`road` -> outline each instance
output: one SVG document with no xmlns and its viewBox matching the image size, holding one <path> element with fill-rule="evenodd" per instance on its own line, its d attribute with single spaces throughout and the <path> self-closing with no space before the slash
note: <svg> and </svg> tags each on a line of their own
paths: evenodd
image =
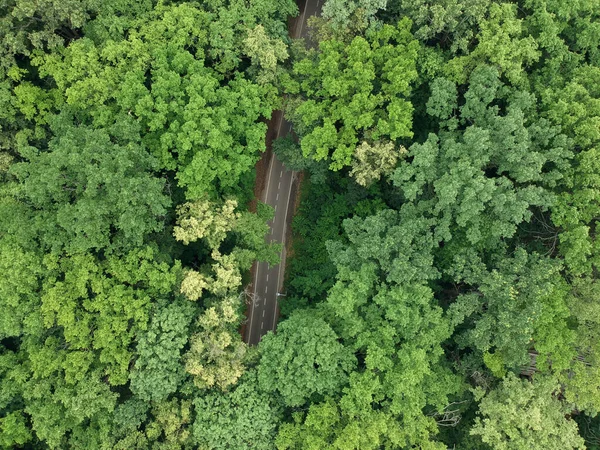
<svg viewBox="0 0 600 450">
<path fill-rule="evenodd" d="M 261 200 L 275 208 L 274 219 L 269 222 L 270 234 L 265 238 L 269 242 L 279 242 L 284 244 L 281 256 L 281 264 L 274 266 L 269 266 L 266 262 L 261 262 L 256 265 L 255 277 L 253 281 L 252 302 L 245 330 L 245 341 L 251 345 L 257 344 L 264 335 L 276 329 L 278 313 L 278 300 L 283 284 L 285 261 L 285 238 L 288 221 L 291 216 L 289 209 L 293 183 L 297 176 L 295 172 L 288 169 L 273 155 L 271 159 L 267 175 L 267 184 Z M 306 21 L 310 16 L 319 14 L 322 0 L 306 0 L 304 5 L 300 4 L 300 14 L 296 20 L 292 20 L 290 24 L 290 37 L 306 37 Z M 288 135 L 291 131 L 292 125 L 284 119 L 283 115 L 279 112 L 279 120 L 275 122 L 277 129 L 276 137 Z"/>
</svg>

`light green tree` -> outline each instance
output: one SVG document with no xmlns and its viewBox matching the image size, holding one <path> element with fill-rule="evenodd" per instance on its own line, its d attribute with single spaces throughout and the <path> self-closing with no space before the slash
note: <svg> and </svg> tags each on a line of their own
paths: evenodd
<svg viewBox="0 0 600 450">
<path fill-rule="evenodd" d="M 378 142 L 370 145 L 366 142 L 364 142 L 356 148 L 353 156 L 352 167 L 350 174 L 358 184 L 366 187 L 380 179 L 382 175 L 388 176 L 393 170 L 399 157 L 407 153 L 406 149 L 402 146 L 397 150 L 392 142 Z"/>
<path fill-rule="evenodd" d="M 356 147 L 361 140 L 397 139 L 413 137 L 411 126 L 413 108 L 408 98 L 411 93 L 411 85 L 417 76 L 415 64 L 418 45 L 409 32 L 410 22 L 404 19 L 395 27 L 384 25 L 380 30 L 356 37 L 349 44 L 333 39 L 321 42 L 318 51 L 294 62 L 293 68 L 289 78 L 284 84 L 286 91 L 291 97 L 288 114 L 301 138 L 301 145 L 304 156 L 317 160 L 328 160 L 333 171 L 349 165 Z"/>
<path fill-rule="evenodd" d="M 470 431 L 471 435 L 480 437 L 482 441 L 494 450 L 524 450 L 528 449 L 541 450 L 552 448 L 569 449 L 585 449 L 584 440 L 578 433 L 577 423 L 566 417 L 570 410 L 552 395 L 560 388 L 554 381 L 542 379 L 532 382 L 518 379 L 514 374 L 509 374 L 498 387 L 487 393 L 476 391 L 476 397 L 479 401 L 479 415 Z"/>
<path fill-rule="evenodd" d="M 202 389 L 211 388 L 228 389 L 237 382 L 244 372 L 245 368 L 244 359 L 247 347 L 242 341 L 236 330 L 241 320 L 237 307 L 238 300 L 234 298 L 227 298 L 219 301 L 218 305 L 208 308 L 198 319 L 199 332 L 191 337 L 189 350 L 185 355 L 185 370 L 194 377 L 194 383 Z"/>
</svg>

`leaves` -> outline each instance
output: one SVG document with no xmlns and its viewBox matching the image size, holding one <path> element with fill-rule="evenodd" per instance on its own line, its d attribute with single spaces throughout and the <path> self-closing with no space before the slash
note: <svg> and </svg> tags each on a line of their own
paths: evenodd
<svg viewBox="0 0 600 450">
<path fill-rule="evenodd" d="M 559 401 L 551 395 L 558 388 L 552 381 L 542 380 L 533 383 L 518 379 L 513 375 L 509 375 L 498 388 L 484 396 L 480 403 L 480 416 L 476 420 L 475 425 L 471 430 L 470 435 L 480 436 L 483 442 L 496 449 L 545 449 L 549 448 L 584 449 L 584 440 L 577 434 L 577 424 L 572 420 L 565 417 L 567 411 Z"/>
<path fill-rule="evenodd" d="M 215 392 L 196 398 L 194 402 L 195 408 L 197 414 L 193 429 L 194 435 L 200 445 L 215 449 L 238 448 L 261 449 L 270 449 L 277 424 L 280 418 L 280 412 L 273 406 L 269 396 L 257 389 L 256 373 L 248 372 L 233 390 L 225 393 Z"/>
<path fill-rule="evenodd" d="M 147 330 L 139 337 L 136 352 L 138 356 L 134 368 L 129 377 L 131 381 L 131 390 L 143 400 L 161 401 L 166 399 L 168 395 L 176 392 L 179 385 L 184 378 L 181 351 L 188 341 L 189 329 L 194 309 L 190 304 L 181 302 L 164 306 L 155 313 Z"/>
<path fill-rule="evenodd" d="M 332 39 L 320 43 L 318 52 L 294 63 L 291 80 L 286 86 L 287 92 L 298 97 L 291 116 L 301 137 L 301 145 L 304 156 L 317 161 L 327 159 L 331 170 L 338 170 L 350 164 L 352 155 L 359 141 L 365 139 L 377 140 L 385 137 L 393 140 L 412 137 L 411 124 L 412 106 L 408 100 L 411 82 L 416 78 L 415 62 L 418 43 L 412 39 L 408 30 L 409 21 L 400 21 L 397 27 L 386 25 L 379 31 L 369 34 L 366 39 L 360 36 L 354 38 L 347 46 L 342 42 Z"/>
<path fill-rule="evenodd" d="M 365 187 L 380 179 L 382 175 L 389 175 L 396 165 L 397 160 L 400 155 L 406 154 L 406 150 L 403 146 L 396 150 L 393 143 L 389 142 L 385 143 L 377 143 L 371 146 L 367 142 L 363 142 L 356 150 L 353 157 L 352 170 L 349 175 L 354 177 L 356 182 Z"/>
<path fill-rule="evenodd" d="M 237 382 L 245 371 L 244 360 L 247 347 L 235 330 L 240 321 L 239 314 L 234 310 L 238 299 L 228 298 L 221 301 L 218 306 L 208 308 L 198 319 L 199 332 L 192 336 L 190 343 L 190 349 L 185 356 L 185 370 L 194 377 L 194 383 L 201 389 L 217 387 L 222 390 L 226 390 Z"/>
<path fill-rule="evenodd" d="M 258 374 L 258 381 L 261 388 L 266 391 L 276 391 L 281 395 L 283 403 L 287 406 L 301 406 L 310 399 L 333 393 L 346 383 L 348 372 L 357 364 L 351 353 L 338 342 L 336 334 L 324 320 L 316 319 L 306 312 L 299 312 L 292 315 L 278 327 L 278 333 L 265 336 L 260 343 L 261 359 Z"/>
<path fill-rule="evenodd" d="M 36 211 L 34 225 L 42 237 L 46 247 L 55 252 L 63 250 L 73 253 L 113 248 L 126 249 L 141 245 L 149 233 L 160 231 L 163 226 L 162 219 L 171 200 L 163 193 L 164 181 L 151 174 L 156 162 L 136 143 L 121 145 L 111 142 L 111 137 L 106 131 L 57 122 L 55 131 L 58 135 L 49 142 L 49 152 L 41 152 L 31 147 L 24 155 L 28 162 L 14 164 L 11 169 L 20 182 L 16 196 Z"/>
</svg>

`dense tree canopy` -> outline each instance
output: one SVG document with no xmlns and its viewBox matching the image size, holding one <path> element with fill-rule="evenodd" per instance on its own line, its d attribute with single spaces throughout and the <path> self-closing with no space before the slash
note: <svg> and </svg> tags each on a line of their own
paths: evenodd
<svg viewBox="0 0 600 450">
<path fill-rule="evenodd" d="M 596 0 L 325 0 L 317 5 L 321 16 L 288 21 L 300 11 L 293 0 L 0 0 L 0 449 L 190 449 L 491 450 L 600 448 L 600 305 L 598 220 L 600 213 L 600 5 Z M 256 165 L 265 149 L 298 173 L 299 200 L 285 218 L 292 224 L 276 332 L 268 332 L 254 348 L 241 340 L 255 260 L 277 265 L 282 248 L 268 233 L 278 210 L 253 198 L 263 187 L 263 164 Z M 280 108 L 294 128 L 283 127 L 271 116 Z M 290 39 L 288 32 L 308 31 L 302 39 Z"/>
</svg>

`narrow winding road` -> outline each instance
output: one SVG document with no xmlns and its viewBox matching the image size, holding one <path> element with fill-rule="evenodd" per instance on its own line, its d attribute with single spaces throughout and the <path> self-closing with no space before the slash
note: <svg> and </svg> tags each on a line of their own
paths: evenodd
<svg viewBox="0 0 600 450">
<path fill-rule="evenodd" d="M 279 242 L 284 244 L 279 265 L 271 266 L 264 262 L 257 263 L 253 284 L 252 301 L 245 331 L 245 341 L 251 345 L 257 344 L 264 335 L 276 329 L 278 312 L 278 299 L 282 288 L 285 264 L 285 238 L 288 221 L 292 213 L 289 209 L 293 183 L 298 174 L 288 169 L 273 155 L 270 162 L 266 187 L 261 200 L 276 209 L 274 219 L 269 223 L 270 233 L 266 238 L 268 242 Z M 300 15 L 290 26 L 290 36 L 294 38 L 306 37 L 306 21 L 310 16 L 319 14 L 322 0 L 305 0 L 304 5 L 298 5 L 301 9 Z M 277 127 L 276 137 L 284 136 L 290 133 L 292 129 L 292 125 L 284 119 L 280 112 L 279 120 L 275 122 Z"/>
</svg>

